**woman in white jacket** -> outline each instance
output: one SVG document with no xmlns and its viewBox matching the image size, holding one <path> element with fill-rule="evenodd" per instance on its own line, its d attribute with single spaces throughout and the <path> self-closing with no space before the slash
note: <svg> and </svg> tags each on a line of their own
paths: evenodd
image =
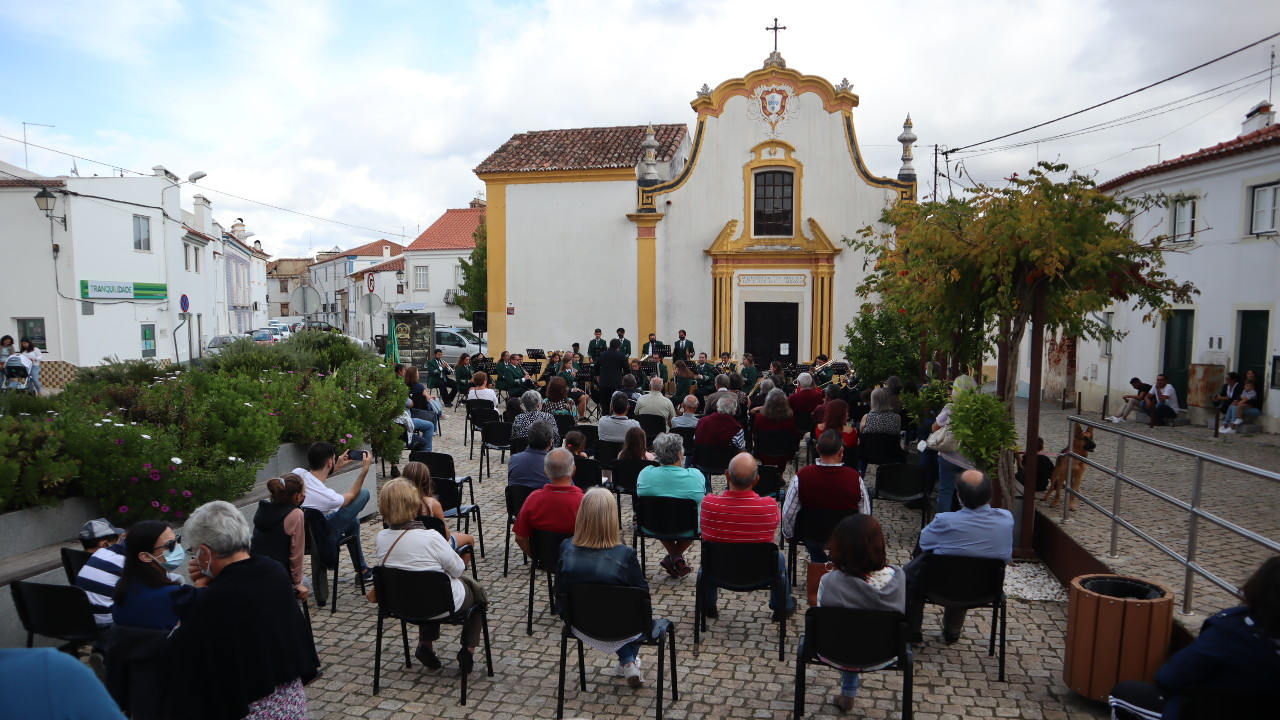
<svg viewBox="0 0 1280 720">
<path fill-rule="evenodd" d="M 40 394 L 42 391 L 42 387 L 39 381 L 40 369 L 42 354 L 41 350 L 33 341 L 26 337 L 20 338 L 19 350 L 30 362 L 31 368 L 29 382 L 32 389 L 35 394 Z"/>
</svg>

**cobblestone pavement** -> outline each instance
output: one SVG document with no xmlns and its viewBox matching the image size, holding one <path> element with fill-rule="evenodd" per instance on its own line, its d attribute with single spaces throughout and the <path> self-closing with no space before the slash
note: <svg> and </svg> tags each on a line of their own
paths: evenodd
<svg viewBox="0 0 1280 720">
<path fill-rule="evenodd" d="M 1065 523 L 1061 523 L 1061 506 L 1052 509 L 1040 501 L 1038 507 L 1113 571 L 1161 583 L 1174 592 L 1176 607 L 1181 610 L 1184 598 L 1184 570 L 1180 564 L 1123 527 L 1118 530 L 1118 558 L 1109 558 L 1112 521 L 1081 502 Z M 1259 535 L 1280 542 L 1280 483 L 1204 462 L 1200 507 Z M 1156 427 L 1132 423 L 1109 426 L 1274 472 L 1280 471 L 1280 439 L 1272 435 L 1227 435 L 1214 440 L 1211 430 L 1202 426 Z M 1209 522 L 1199 521 L 1196 561 L 1226 582 L 1239 586 L 1272 553 L 1264 547 Z M 1184 502 L 1191 502 L 1195 459 L 1128 439 L 1123 454 L 1124 473 Z M 1188 513 L 1148 493 L 1126 486 L 1120 492 L 1120 516 L 1184 556 L 1187 551 L 1189 532 Z M 1239 604 L 1237 598 L 1205 579 L 1196 577 L 1192 598 L 1194 614 L 1175 613 L 1175 619 L 1195 634 L 1205 618 L 1221 609 Z M 1067 445 L 1069 412 L 1052 405 L 1042 409 L 1041 434 L 1049 451 L 1058 451 Z M 1086 473 L 1081 493 L 1105 508 L 1113 507 L 1115 481 L 1092 467 Z M 1098 447 L 1089 458 L 1113 470 L 1118 462 L 1119 436 L 1097 429 L 1094 438 Z M 1017 418 L 1020 433 L 1025 433 L 1026 401 L 1018 401 Z M 1097 412 L 1085 414 L 1086 419 L 1098 420 Z"/>
<path fill-rule="evenodd" d="M 458 627 L 444 627 L 437 647 L 444 670 L 404 669 L 398 625 L 390 625 L 384 640 L 382 691 L 371 695 L 376 612 L 348 582 L 352 570 L 345 564 L 337 613 L 312 608 L 312 620 L 325 674 L 307 689 L 312 718 L 470 718 L 474 720 L 511 720 L 555 717 L 560 622 L 547 611 L 544 585 L 539 583 L 533 636 L 524 634 L 528 576 L 516 550 L 510 576 L 501 577 L 505 468 L 495 462 L 495 476 L 476 484 L 477 500 L 483 511 L 487 557 L 480 561 L 480 581 L 491 598 L 490 629 L 496 676 L 486 677 L 480 657 L 470 680 L 468 707 L 459 706 L 455 659 Z M 997 660 L 985 654 L 989 615 L 972 613 L 962 640 L 951 647 L 940 642 L 939 610 L 926 612 L 925 643 L 915 649 L 915 712 L 923 720 L 947 720 L 972 717 L 1106 718 L 1104 707 L 1068 692 L 1060 677 L 1066 622 L 1066 602 L 1009 599 L 1007 683 L 997 682 Z M 677 629 L 680 700 L 671 703 L 668 687 L 663 714 L 671 718 L 790 718 L 792 708 L 796 644 L 803 625 L 804 571 L 794 592 L 801 610 L 788 621 L 785 661 L 777 661 L 777 634 L 766 607 L 767 592 L 721 594 L 720 618 L 711 622 L 698 649 L 692 643 L 694 576 L 671 580 L 657 566 L 659 546 L 651 540 L 648 573 L 656 616 L 672 619 Z M 601 675 L 613 658 L 587 649 L 588 692 L 576 690 L 571 665 L 564 712 L 567 718 L 642 718 L 654 716 L 656 650 L 644 647 L 641 656 L 648 685 L 633 691 L 620 679 Z M 869 718 L 900 718 L 901 674 L 867 673 L 854 713 Z M 891 563 L 906 563 L 919 529 L 919 514 L 896 503 L 879 502 L 874 510 L 886 529 Z M 808 672 L 807 717 L 839 717 L 829 699 L 839 686 L 836 671 L 812 666 Z M 475 473 L 478 465 L 462 442 L 461 416 L 450 416 L 435 449 L 454 454 L 460 473 Z M 364 547 L 371 554 L 379 522 L 364 525 Z M 696 569 L 699 558 L 695 547 L 688 558 Z M 629 507 L 624 506 L 624 525 L 629 523 Z"/>
</svg>

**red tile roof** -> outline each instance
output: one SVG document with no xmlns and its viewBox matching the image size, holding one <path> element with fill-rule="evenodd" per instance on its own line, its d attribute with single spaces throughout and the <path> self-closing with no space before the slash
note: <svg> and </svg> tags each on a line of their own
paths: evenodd
<svg viewBox="0 0 1280 720">
<path fill-rule="evenodd" d="M 403 255 L 393 259 L 370 267 L 364 268 L 354 273 L 350 274 L 350 277 L 358 277 L 368 273 L 404 271 L 405 267 L 405 261 Z"/>
<path fill-rule="evenodd" d="M 381 239 L 346 251 L 341 251 L 326 259 L 314 261 L 311 265 L 315 265 L 341 257 L 355 256 L 374 257 L 383 256 L 383 247 L 390 247 L 390 256 L 398 256 L 405 248 L 397 243 L 385 239 Z"/>
<path fill-rule="evenodd" d="M 474 170 L 478 174 L 501 172 L 526 172 L 620 168 L 635 167 L 641 158 L 646 126 L 623 126 L 615 127 L 570 129 L 526 132 L 514 135 Z M 659 160 L 665 162 L 672 158 L 687 134 L 687 127 L 682 124 L 654 125 L 659 146 L 657 153 Z"/>
<path fill-rule="evenodd" d="M 475 208 L 449 209 L 408 246 L 408 250 L 468 250 L 475 247 L 473 235 L 481 223 L 485 215 L 485 207 Z"/>
<path fill-rule="evenodd" d="M 1258 130 L 1195 152 L 1124 174 L 1099 186 L 1099 190 L 1110 191 L 1141 178 L 1242 153 L 1250 152 L 1274 145 L 1280 145 L 1280 124 L 1273 124 Z"/>
<path fill-rule="evenodd" d="M 22 178 L 20 179 L 0 179 L 0 187 L 65 187 L 65 181 L 56 179 L 30 178 Z"/>
</svg>

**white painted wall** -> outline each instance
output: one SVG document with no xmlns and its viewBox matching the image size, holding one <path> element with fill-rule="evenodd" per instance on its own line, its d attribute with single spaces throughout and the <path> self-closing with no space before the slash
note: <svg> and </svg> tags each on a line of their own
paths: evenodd
<svg viewBox="0 0 1280 720">
<path fill-rule="evenodd" d="M 461 308 L 445 303 L 444 296 L 447 290 L 457 290 L 461 283 L 460 260 L 467 258 L 472 251 L 468 250 L 419 250 L 405 251 L 405 293 L 399 301 L 427 303 L 424 312 L 436 312 L 437 324 L 442 325 L 467 324 L 460 317 Z M 418 267 L 428 267 L 428 290 L 419 290 L 416 284 Z"/>
</svg>

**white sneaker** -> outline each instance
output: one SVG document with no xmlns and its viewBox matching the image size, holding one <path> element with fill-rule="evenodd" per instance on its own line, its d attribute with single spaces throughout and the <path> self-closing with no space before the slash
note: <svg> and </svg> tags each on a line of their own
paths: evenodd
<svg viewBox="0 0 1280 720">
<path fill-rule="evenodd" d="M 1220 434 L 1235 434 L 1236 431 L 1229 426 L 1220 428 Z"/>
<path fill-rule="evenodd" d="M 633 688 L 638 688 L 644 684 L 644 679 L 641 670 L 639 658 L 636 660 L 627 664 L 622 667 L 623 673 L 629 686 Z"/>
<path fill-rule="evenodd" d="M 1238 427 L 1244 424 L 1244 420 L 1245 419 L 1241 418 L 1234 421 L 1233 420 L 1233 424 Z"/>
</svg>

